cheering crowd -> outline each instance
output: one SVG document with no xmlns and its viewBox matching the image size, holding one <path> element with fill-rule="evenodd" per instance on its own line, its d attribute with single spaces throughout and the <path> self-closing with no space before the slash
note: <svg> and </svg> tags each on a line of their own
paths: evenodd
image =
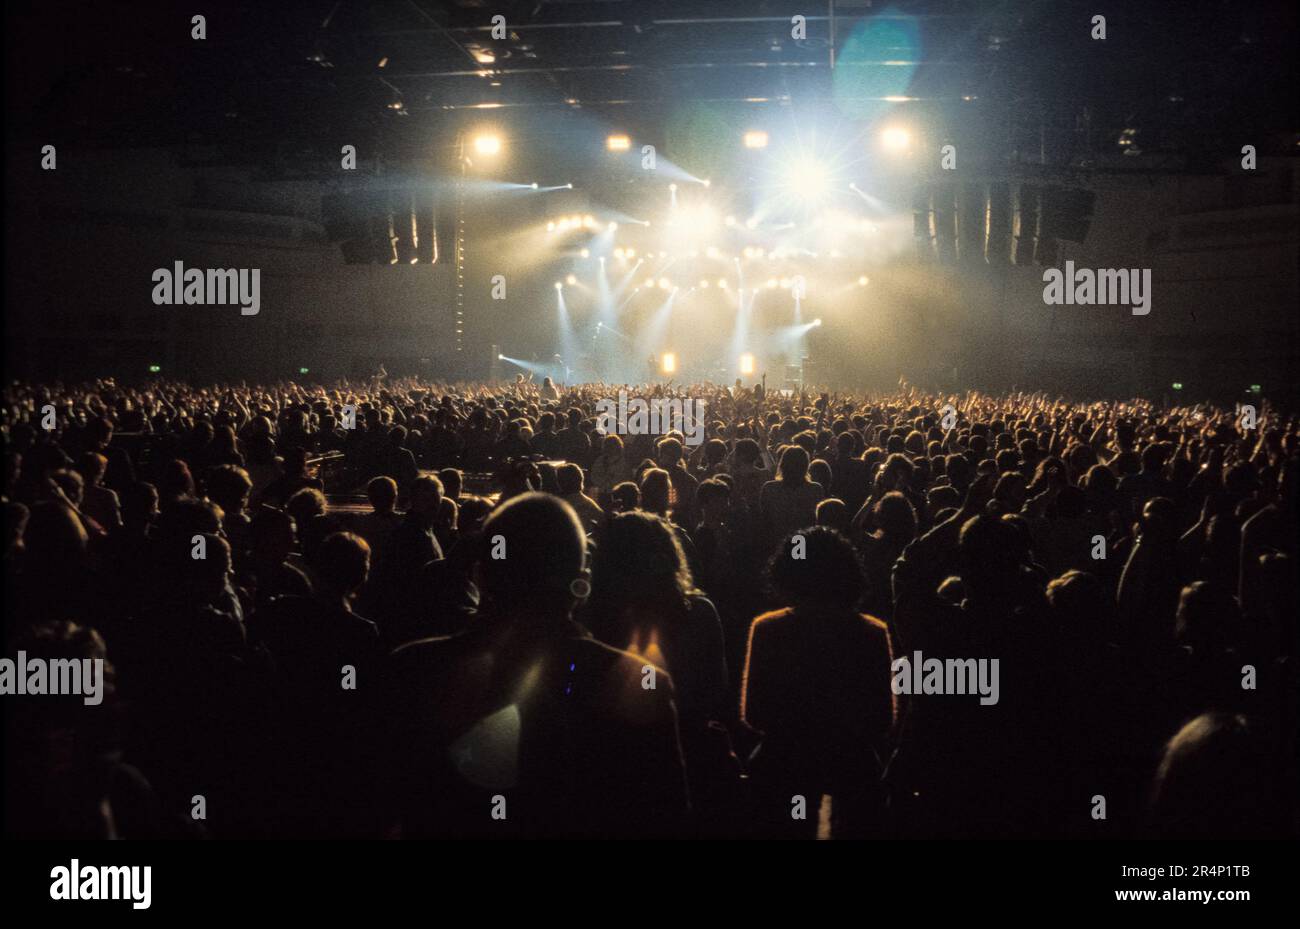
<svg viewBox="0 0 1300 929">
<path fill-rule="evenodd" d="M 141 384 L 9 385 L 4 392 L 5 656 L 105 660 L 109 688 L 102 705 L 54 695 L 5 696 L 5 834 L 14 837 L 1207 837 L 1296 835 L 1297 481 L 1300 476 L 1300 419 L 1262 404 L 1258 410 L 1074 401 L 1026 393 L 939 396 L 904 386 L 889 394 L 765 391 L 761 385 L 560 385 L 521 379 L 498 385 L 375 379 L 366 383 L 195 386 L 161 379 Z M 704 403 L 704 433 L 617 434 L 596 411 L 618 393 Z M 894 662 L 915 657 L 998 662 L 998 694 L 903 691 Z"/>
</svg>

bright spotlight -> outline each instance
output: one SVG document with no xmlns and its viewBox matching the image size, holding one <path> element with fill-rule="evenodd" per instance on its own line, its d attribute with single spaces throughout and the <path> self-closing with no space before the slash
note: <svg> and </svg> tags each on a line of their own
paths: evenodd
<svg viewBox="0 0 1300 929">
<path fill-rule="evenodd" d="M 630 138 L 625 134 L 612 134 L 607 136 L 606 143 L 607 150 L 613 152 L 627 152 L 630 148 Z"/>
<path fill-rule="evenodd" d="M 607 229 L 611 232 L 618 230 L 618 224 L 615 220 L 608 223 Z"/>
<path fill-rule="evenodd" d="M 859 286 L 867 286 L 869 280 L 867 276 L 863 275 L 858 278 L 858 282 Z"/>
<path fill-rule="evenodd" d="M 674 221 L 677 226 L 693 240 L 709 233 L 715 229 L 720 221 L 717 212 L 713 207 L 706 204 L 695 204 L 679 210 Z"/>
<path fill-rule="evenodd" d="M 556 223 L 552 221 L 547 223 L 547 227 L 546 228 L 548 232 L 554 232 L 556 228 Z"/>
<path fill-rule="evenodd" d="M 741 355 L 739 361 L 739 370 L 742 375 L 753 375 L 755 371 L 755 360 L 753 354 L 747 353 Z"/>
<path fill-rule="evenodd" d="M 585 258 L 589 258 L 589 250 L 585 248 L 580 250 L 580 257 Z"/>
<path fill-rule="evenodd" d="M 701 279 L 698 286 L 702 289 L 708 288 L 709 284 L 708 279 Z"/>
<path fill-rule="evenodd" d="M 536 190 L 540 188 L 538 182 L 533 182 L 531 185 L 532 189 Z"/>
<path fill-rule="evenodd" d="M 671 285 L 667 278 L 660 278 L 658 282 L 659 289 L 668 290 Z"/>
<path fill-rule="evenodd" d="M 563 284 L 559 281 L 554 282 L 554 288 L 558 291 L 562 290 Z"/>
<path fill-rule="evenodd" d="M 655 287 L 656 283 L 654 278 L 651 277 L 646 279 L 644 286 L 648 289 Z"/>
<path fill-rule="evenodd" d="M 614 251 L 614 255 L 617 259 L 622 260 L 625 258 L 625 251 L 621 248 L 616 248 Z"/>
<path fill-rule="evenodd" d="M 565 281 L 568 285 L 572 286 L 577 283 L 577 279 L 575 275 L 570 274 L 566 277 Z"/>
<path fill-rule="evenodd" d="M 824 198 L 831 190 L 831 173 L 827 166 L 817 159 L 809 156 L 803 156 L 793 161 L 787 170 L 786 185 L 788 190 L 799 199 L 810 202 L 815 202 Z"/>
<path fill-rule="evenodd" d="M 498 360 L 502 360 L 506 359 L 504 355 L 499 353 L 498 356 Z"/>
<path fill-rule="evenodd" d="M 725 278 L 720 278 L 717 282 L 717 286 L 722 289 L 727 289 L 729 285 Z"/>
<path fill-rule="evenodd" d="M 677 190 L 677 185 L 674 183 L 670 183 L 669 188 L 670 192 L 676 192 Z"/>
<path fill-rule="evenodd" d="M 812 326 L 819 327 L 822 325 L 822 320 L 819 318 L 814 319 Z"/>
<path fill-rule="evenodd" d="M 884 146 L 887 150 L 898 153 L 906 151 L 910 147 L 911 141 L 911 132 L 904 127 L 887 127 L 882 133 L 881 139 Z"/>
<path fill-rule="evenodd" d="M 475 136 L 473 141 L 475 150 L 479 155 L 490 156 L 499 154 L 502 147 L 502 141 L 500 136 L 492 133 L 482 133 Z"/>
<path fill-rule="evenodd" d="M 752 130 L 744 133 L 743 140 L 744 146 L 749 149 L 762 149 L 766 147 L 768 143 L 768 133 L 760 130 Z"/>
<path fill-rule="evenodd" d="M 674 374 L 677 369 L 677 359 L 675 353 L 670 352 L 661 356 L 661 369 L 664 374 Z"/>
</svg>

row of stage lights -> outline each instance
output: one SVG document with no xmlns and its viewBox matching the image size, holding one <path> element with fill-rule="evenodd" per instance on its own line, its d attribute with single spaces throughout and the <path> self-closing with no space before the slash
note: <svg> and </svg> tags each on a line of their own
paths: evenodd
<svg viewBox="0 0 1300 929">
<path fill-rule="evenodd" d="M 658 364 L 660 373 L 664 375 L 675 375 L 679 370 L 679 360 L 676 352 L 665 352 L 660 355 Z M 737 372 L 743 376 L 753 376 L 757 370 L 757 363 L 755 355 L 751 353 L 743 353 L 737 360 Z M 501 361 L 508 361 L 513 360 L 504 354 L 498 352 L 497 359 Z M 820 326 L 821 321 L 816 319 L 814 326 Z"/>
<path fill-rule="evenodd" d="M 659 368 L 661 373 L 665 375 L 672 375 L 678 373 L 678 360 L 675 352 L 664 352 L 659 357 Z M 756 371 L 756 359 L 752 353 L 744 353 L 738 359 L 738 370 L 741 375 L 752 376 Z M 496 357 L 501 361 L 507 361 L 512 360 L 505 355 L 500 353 Z"/>
<path fill-rule="evenodd" d="M 662 375 L 676 375 L 679 370 L 679 360 L 676 352 L 664 352 L 659 357 L 659 370 Z M 736 369 L 741 376 L 753 376 L 757 370 L 757 364 L 755 355 L 747 352 L 740 355 L 737 360 Z M 820 327 L 822 323 L 819 318 L 812 323 L 811 327 Z"/>
<path fill-rule="evenodd" d="M 613 231 L 618 229 L 618 225 L 615 221 L 605 224 L 600 223 L 591 215 L 575 215 L 548 222 L 547 227 L 547 232 L 564 232 L 584 229 L 594 231 L 603 228 Z"/>
<path fill-rule="evenodd" d="M 788 290 L 796 288 L 799 278 L 769 278 L 762 288 L 752 288 L 750 293 L 756 293 L 763 289 L 773 290 L 778 288 Z M 641 289 L 677 290 L 679 288 L 667 278 L 662 277 L 657 279 L 651 277 L 646 279 Z M 569 273 L 563 282 L 557 280 L 554 284 L 555 290 L 562 290 L 565 285 L 574 286 L 579 283 L 577 276 Z M 730 284 L 726 278 L 718 278 L 715 286 L 722 290 L 730 290 Z M 858 287 L 867 287 L 870 279 L 863 274 L 855 281 Z M 707 279 L 700 279 L 697 285 L 697 289 L 709 289 L 712 283 Z M 743 294 L 745 291 L 743 287 L 739 292 Z"/>
<path fill-rule="evenodd" d="M 547 233 L 565 232 L 585 230 L 592 231 L 617 231 L 619 224 L 615 221 L 603 222 L 590 214 L 575 214 L 548 221 L 546 228 Z M 710 210 L 706 206 L 681 211 L 686 214 L 683 219 L 670 221 L 669 225 L 680 222 L 690 225 L 710 226 Z M 858 231 L 875 234 L 879 232 L 878 226 L 870 220 L 863 220 L 836 221 L 836 228 L 846 232 Z M 752 219 L 742 223 L 734 216 L 727 216 L 724 222 L 727 227 L 743 226 L 752 231 L 758 227 L 758 220 Z M 649 227 L 651 221 L 635 221 L 638 225 Z M 795 228 L 797 224 L 790 223 L 779 227 L 783 229 Z M 746 249 L 746 257 L 751 257 L 749 253 L 750 249 Z M 671 190 L 677 185 L 670 185 Z"/>
<path fill-rule="evenodd" d="M 912 132 L 904 126 L 888 126 L 881 132 L 881 142 L 886 149 L 896 152 L 906 151 L 912 145 Z M 741 139 L 743 147 L 750 150 L 760 150 L 768 147 L 770 137 L 767 131 L 759 129 L 751 129 L 743 132 Z M 606 137 L 606 150 L 615 153 L 622 153 L 630 151 L 632 147 L 632 138 L 624 133 L 612 133 Z"/>
<path fill-rule="evenodd" d="M 907 126 L 891 125 L 881 130 L 880 141 L 885 150 L 895 153 L 904 153 L 911 149 L 914 135 Z M 494 157 L 502 154 L 505 141 L 499 132 L 481 129 L 473 135 L 471 141 L 474 152 L 482 157 Z M 770 139 L 769 132 L 761 129 L 748 129 L 741 134 L 741 142 L 744 148 L 750 150 L 762 150 L 768 147 Z M 606 150 L 612 153 L 619 154 L 630 152 L 633 146 L 633 140 L 627 133 L 615 132 L 607 135 L 605 141 Z"/>
<path fill-rule="evenodd" d="M 630 136 L 624 133 L 611 133 L 606 138 L 606 150 L 615 153 L 624 153 L 630 151 L 632 147 L 632 140 Z M 742 134 L 742 143 L 746 149 L 759 149 L 766 148 L 769 140 L 768 132 L 760 130 L 748 130 Z"/>
<path fill-rule="evenodd" d="M 671 351 L 660 355 L 660 372 L 665 375 L 672 375 L 678 372 L 678 362 L 677 355 Z M 746 353 L 739 356 L 737 367 L 738 372 L 743 376 L 753 376 L 756 371 L 756 359 L 752 353 Z"/>
<path fill-rule="evenodd" d="M 714 246 L 704 250 L 703 255 L 712 260 L 724 261 L 728 260 L 737 261 L 743 258 L 747 260 L 765 260 L 777 261 L 801 256 L 815 258 L 821 258 L 821 253 L 779 248 L 769 251 L 759 248 L 747 248 L 737 255 L 726 255 Z M 698 249 L 678 254 L 662 251 L 657 252 L 647 251 L 642 257 L 646 259 L 686 258 L 697 259 L 702 254 Z M 639 253 L 633 248 L 617 247 L 612 253 L 615 260 L 623 261 L 637 257 Z M 833 250 L 827 254 L 832 260 L 844 257 L 841 251 Z M 579 257 L 585 259 L 590 257 L 590 249 L 584 248 L 578 251 Z"/>
</svg>

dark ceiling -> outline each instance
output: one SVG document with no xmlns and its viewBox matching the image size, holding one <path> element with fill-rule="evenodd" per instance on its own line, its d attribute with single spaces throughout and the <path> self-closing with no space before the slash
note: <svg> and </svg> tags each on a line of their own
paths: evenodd
<svg viewBox="0 0 1300 929">
<path fill-rule="evenodd" d="M 191 3 L 74 4 L 34 0 L 6 4 L 7 102 L 9 133 L 61 139 L 65 144 L 125 146 L 191 143 L 241 146 L 247 151 L 336 150 L 339 132 L 388 146 L 494 108 L 498 119 L 575 110 L 652 134 L 681 106 L 708 104 L 737 110 L 844 104 L 832 64 L 903 79 L 901 95 L 942 122 L 970 102 L 1009 129 L 995 140 L 1010 153 L 1044 129 L 1086 134 L 1077 144 L 1106 149 L 1124 128 L 1138 128 L 1144 149 L 1193 155 L 1250 132 L 1262 151 L 1293 151 L 1296 137 L 1296 3 L 1223 0 L 1106 3 L 1080 0 L 875 0 L 449 0 L 205 3 L 207 40 L 190 39 Z M 863 22 L 896 24 L 901 32 L 884 31 L 864 52 L 850 41 Z M 1107 41 L 1090 39 L 1090 19 L 1096 13 L 1107 15 Z M 806 39 L 791 39 L 791 16 L 806 16 Z M 492 38 L 492 15 L 506 16 L 506 38 Z M 868 81 L 852 96 L 869 99 L 879 83 Z M 893 34 L 913 36 L 914 41 L 889 42 Z"/>
</svg>

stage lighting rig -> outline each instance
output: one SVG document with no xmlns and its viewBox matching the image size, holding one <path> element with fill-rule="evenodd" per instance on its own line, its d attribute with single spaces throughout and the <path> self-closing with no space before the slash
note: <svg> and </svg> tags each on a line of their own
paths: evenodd
<svg viewBox="0 0 1300 929">
<path fill-rule="evenodd" d="M 829 167 L 817 158 L 805 155 L 794 160 L 787 169 L 786 184 L 787 189 L 795 198 L 808 204 L 815 204 L 826 198 L 831 188 L 832 177 Z"/>
<path fill-rule="evenodd" d="M 484 132 L 474 136 L 473 145 L 476 153 L 483 156 L 495 156 L 501 152 L 503 143 L 500 134 Z"/>
<path fill-rule="evenodd" d="M 881 135 L 882 144 L 887 151 L 900 154 L 908 151 L 912 143 L 912 135 L 909 129 L 899 126 L 891 126 L 884 129 Z"/>
</svg>

